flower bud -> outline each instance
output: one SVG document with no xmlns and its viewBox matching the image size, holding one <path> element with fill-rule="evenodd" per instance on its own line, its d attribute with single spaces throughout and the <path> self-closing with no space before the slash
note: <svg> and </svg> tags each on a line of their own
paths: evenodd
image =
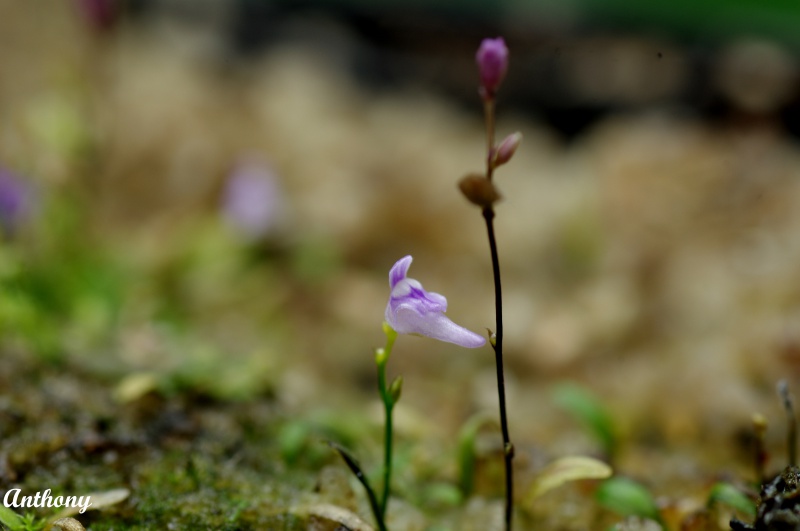
<svg viewBox="0 0 800 531">
<path fill-rule="evenodd" d="M 399 401 L 402 391 L 403 380 L 402 376 L 397 376 L 391 383 L 389 387 L 389 394 L 391 398 L 393 403 L 397 403 Z"/>
<path fill-rule="evenodd" d="M 92 29 L 98 31 L 106 31 L 112 28 L 119 17 L 120 13 L 120 6 L 118 0 L 77 0 L 76 3 L 80 13 Z"/>
<path fill-rule="evenodd" d="M 500 199 L 501 197 L 493 183 L 483 175 L 474 173 L 466 176 L 459 181 L 459 187 L 461 191 L 468 200 L 474 204 L 481 207 L 488 207 Z"/>
<path fill-rule="evenodd" d="M 520 132 L 516 132 L 509 135 L 493 150 L 492 159 L 492 166 L 495 168 L 509 161 L 512 157 L 521 143 L 522 135 Z"/>
<path fill-rule="evenodd" d="M 388 359 L 388 354 L 384 348 L 377 348 L 375 351 L 375 360 L 377 365 L 385 365 Z"/>
<path fill-rule="evenodd" d="M 495 39 L 484 39 L 481 44 L 476 54 L 476 60 L 479 70 L 481 86 L 481 92 L 484 98 L 489 99 L 493 98 L 496 92 L 504 78 L 508 67 L 508 50 L 502 36 Z"/>
</svg>

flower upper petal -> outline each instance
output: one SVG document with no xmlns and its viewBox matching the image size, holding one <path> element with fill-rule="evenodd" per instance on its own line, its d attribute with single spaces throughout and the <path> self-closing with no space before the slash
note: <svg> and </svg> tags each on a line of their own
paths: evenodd
<svg viewBox="0 0 800 531">
<path fill-rule="evenodd" d="M 389 272 L 389 279 L 390 287 L 393 291 L 397 283 L 406 278 L 407 272 L 413 260 L 412 255 L 407 255 L 396 262 Z"/>
</svg>

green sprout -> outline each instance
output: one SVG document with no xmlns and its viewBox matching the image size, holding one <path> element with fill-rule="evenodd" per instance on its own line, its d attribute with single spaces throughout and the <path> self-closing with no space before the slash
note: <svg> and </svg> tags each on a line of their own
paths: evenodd
<svg viewBox="0 0 800 531">
<path fill-rule="evenodd" d="M 607 456 L 612 459 L 617 449 L 618 443 L 616 432 L 611 416 L 596 397 L 584 388 L 574 383 L 562 383 L 556 387 L 553 393 L 554 401 L 561 407 L 568 412 L 582 424 L 593 438 L 598 442 Z"/>
<path fill-rule="evenodd" d="M 718 482 L 712 486 L 707 502 L 707 507 L 710 509 L 718 505 L 723 505 L 731 508 L 751 518 L 755 518 L 756 514 L 756 506 L 755 502 L 738 488 L 728 483 Z"/>
<path fill-rule="evenodd" d="M 649 519 L 658 523 L 664 528 L 665 526 L 654 498 L 644 486 L 637 482 L 628 478 L 616 476 L 603 481 L 595 492 L 595 499 L 602 506 L 622 516 L 637 516 Z"/>
</svg>

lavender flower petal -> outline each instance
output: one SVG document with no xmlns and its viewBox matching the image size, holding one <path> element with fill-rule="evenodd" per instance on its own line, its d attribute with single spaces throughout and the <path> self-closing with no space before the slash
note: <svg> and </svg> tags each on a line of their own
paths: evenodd
<svg viewBox="0 0 800 531">
<path fill-rule="evenodd" d="M 399 282 L 405 278 L 408 270 L 413 260 L 412 256 L 408 255 L 398 261 L 391 269 L 389 274 L 390 288 L 394 289 L 398 282 Z"/>
</svg>

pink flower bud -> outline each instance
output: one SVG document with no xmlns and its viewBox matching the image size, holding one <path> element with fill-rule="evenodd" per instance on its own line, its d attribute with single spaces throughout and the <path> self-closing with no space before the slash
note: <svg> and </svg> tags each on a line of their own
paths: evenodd
<svg viewBox="0 0 800 531">
<path fill-rule="evenodd" d="M 508 65 L 508 50 L 502 36 L 495 39 L 484 39 L 481 44 L 476 54 L 476 61 L 479 69 L 481 85 L 481 92 L 485 98 L 492 98 L 499 87 L 505 76 Z"/>
<path fill-rule="evenodd" d="M 120 6 L 118 0 L 77 0 L 76 3 L 80 13 L 84 18 L 91 28 L 97 31 L 103 31 L 110 30 L 114 25 L 120 14 Z"/>
<path fill-rule="evenodd" d="M 515 132 L 506 137 L 496 148 L 493 153 L 492 161 L 493 167 L 497 167 L 509 161 L 516 151 L 522 140 L 522 134 L 519 132 Z"/>
</svg>

